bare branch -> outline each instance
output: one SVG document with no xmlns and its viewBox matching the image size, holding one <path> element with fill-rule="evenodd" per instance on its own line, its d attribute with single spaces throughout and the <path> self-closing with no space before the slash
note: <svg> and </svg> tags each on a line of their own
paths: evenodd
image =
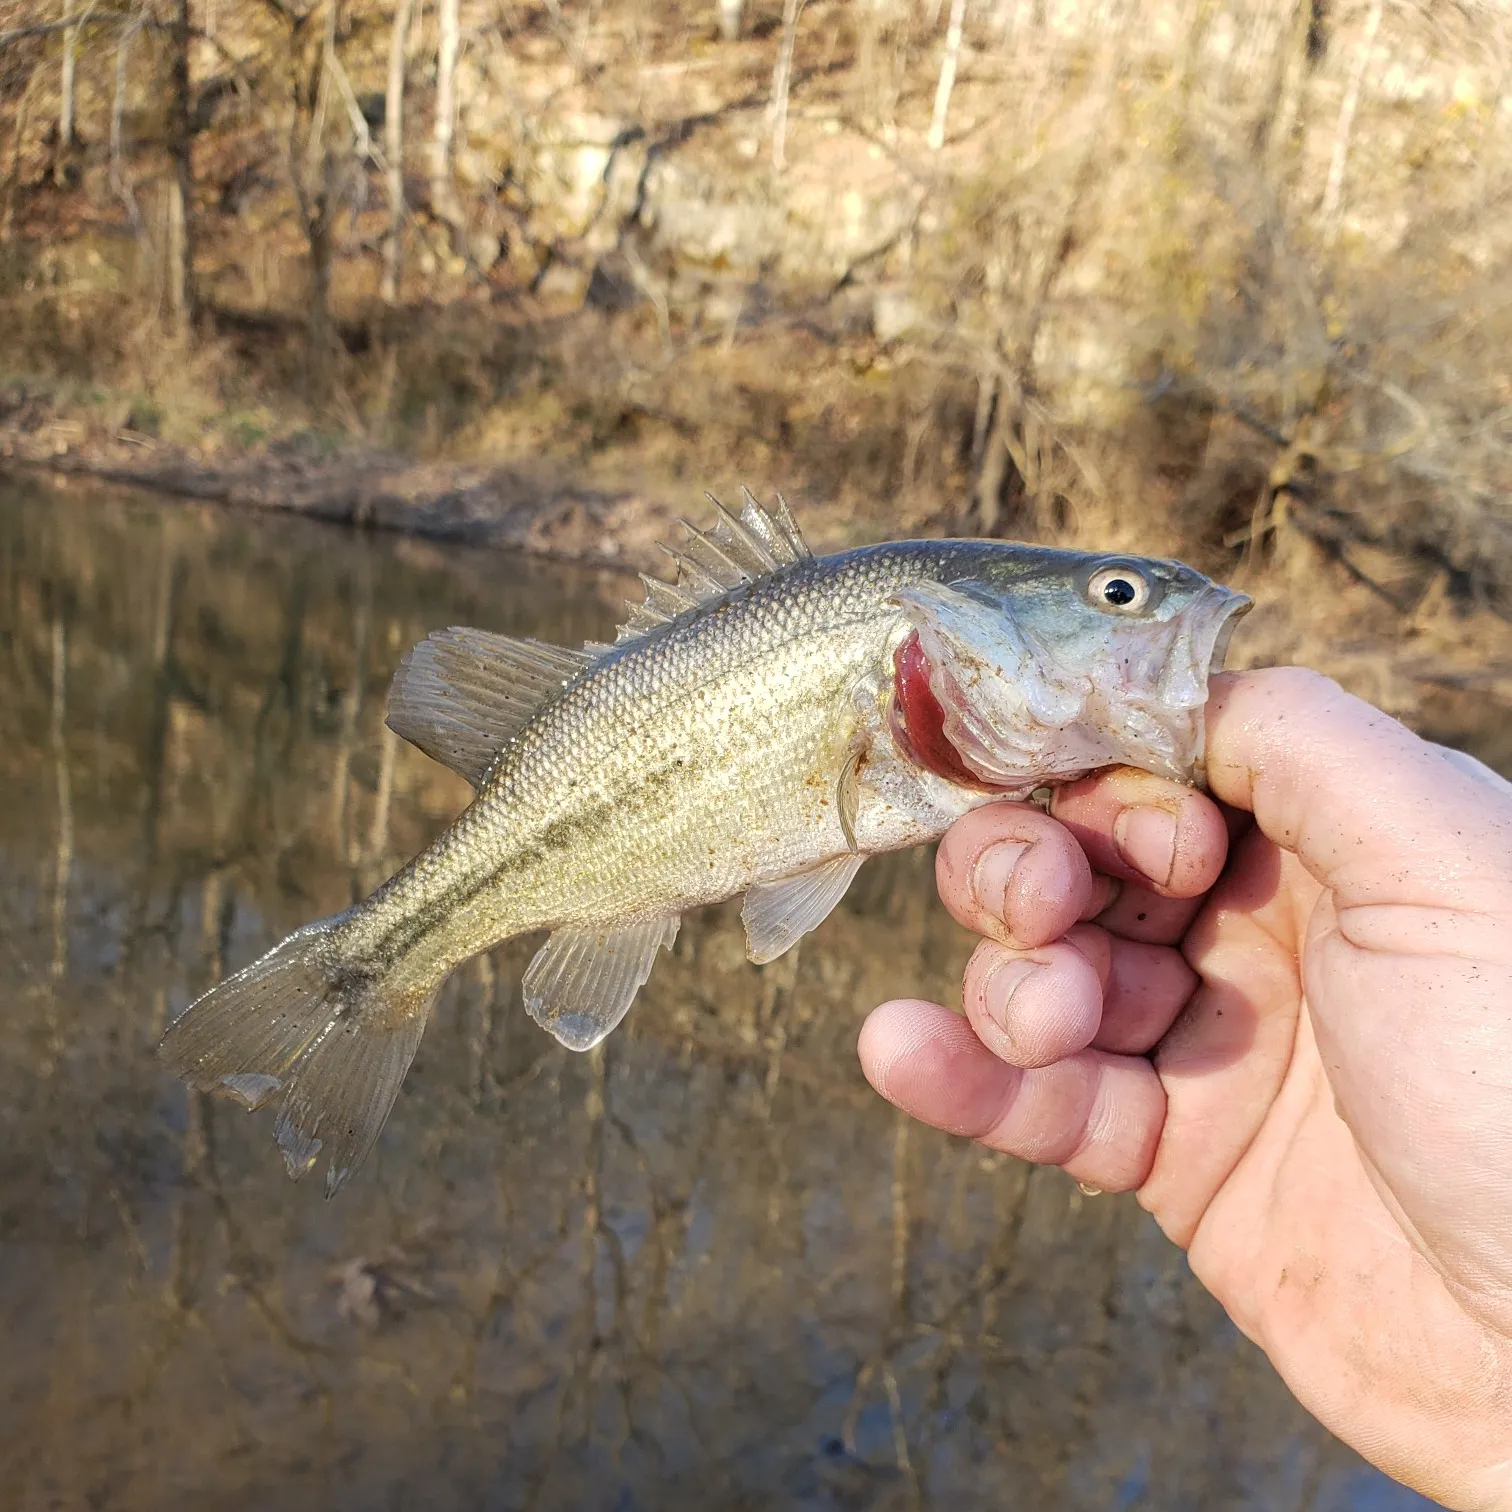
<svg viewBox="0 0 1512 1512">
<path fill-rule="evenodd" d="M 804 0 L 784 0 L 783 15 L 778 57 L 774 72 L 770 113 L 772 125 L 772 161 L 774 169 L 780 172 L 786 167 L 785 149 L 790 87 L 798 17 L 803 8 Z"/>
<path fill-rule="evenodd" d="M 131 20 L 128 12 L 97 12 L 90 6 L 55 21 L 0 31 L 0 48 L 25 39 L 68 31 L 90 20 L 107 23 Z"/>
<path fill-rule="evenodd" d="M 1326 245 L 1331 245 L 1337 236 L 1337 221 L 1354 122 L 1364 75 L 1382 20 L 1383 0 L 1373 0 L 1353 63 L 1338 117 L 1329 172 L 1319 212 Z"/>
<path fill-rule="evenodd" d="M 949 106 L 958 67 L 964 20 L 965 0 L 952 0 L 945 48 L 928 136 L 928 147 L 937 152 L 943 147 Z"/>
</svg>

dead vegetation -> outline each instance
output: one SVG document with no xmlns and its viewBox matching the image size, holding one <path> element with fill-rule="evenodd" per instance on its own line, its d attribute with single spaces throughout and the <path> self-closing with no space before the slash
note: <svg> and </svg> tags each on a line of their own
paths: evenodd
<svg viewBox="0 0 1512 1512">
<path fill-rule="evenodd" d="M 1511 664 L 1512 556 L 1507 198 L 1512 179 L 1512 19 L 1489 2 L 1133 0 L 811 0 L 807 5 L 407 2 L 145 0 L 73 14 L 42 0 L 10 0 L 0 42 L 3 377 L 13 454 L 135 452 L 146 476 L 258 464 L 270 444 L 331 460 L 379 448 L 435 464 L 530 466 L 658 510 L 711 484 L 769 483 L 801 499 L 825 544 L 912 531 L 967 530 L 1182 554 L 1258 596 L 1248 655 L 1315 659 L 1402 711 L 1420 707 L 1426 685 L 1501 691 Z"/>
</svg>

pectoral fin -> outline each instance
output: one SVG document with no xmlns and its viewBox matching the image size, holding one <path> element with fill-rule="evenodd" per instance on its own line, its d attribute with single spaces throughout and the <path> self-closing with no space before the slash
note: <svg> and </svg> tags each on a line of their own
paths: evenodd
<svg viewBox="0 0 1512 1512">
<path fill-rule="evenodd" d="M 808 932 L 816 928 L 840 902 L 866 857 L 852 853 L 791 877 L 752 886 L 746 892 L 742 913 L 746 931 L 748 958 L 756 964 L 766 964 L 780 957 Z"/>
<path fill-rule="evenodd" d="M 676 916 L 602 928 L 557 929 L 528 965 L 521 984 L 527 1013 L 569 1049 L 586 1051 L 604 1039 L 622 1020 L 640 988 L 650 975 L 658 948 L 673 946 L 680 921 Z"/>
</svg>

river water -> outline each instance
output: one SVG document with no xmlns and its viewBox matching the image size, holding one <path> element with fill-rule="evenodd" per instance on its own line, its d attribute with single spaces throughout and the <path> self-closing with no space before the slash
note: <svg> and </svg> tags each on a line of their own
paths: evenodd
<svg viewBox="0 0 1512 1512">
<path fill-rule="evenodd" d="M 518 1011 L 517 980 L 534 942 L 504 948 L 449 986 L 374 1158 L 335 1202 L 286 1180 L 264 1116 L 185 1093 L 150 1054 L 160 1030 L 194 995 L 299 923 L 343 908 L 423 845 L 465 802 L 465 786 L 383 729 L 383 694 L 398 657 L 431 629 L 459 622 L 571 643 L 607 635 L 629 584 L 617 575 L 98 492 L 39 490 L 0 479 L 0 1002 L 0 1507 L 32 1508 L 947 1509 L 1403 1509 L 1428 1505 L 1389 1484 L 1309 1420 L 1130 1198 L 1084 1198 L 1068 1180 L 906 1124 L 866 1088 L 852 1046 L 866 1008 L 902 991 L 950 999 L 970 943 L 937 905 L 926 852 L 871 862 L 841 909 L 791 957 L 761 972 L 747 965 L 733 908 L 690 916 L 623 1029 L 589 1057 L 564 1052 Z"/>
</svg>

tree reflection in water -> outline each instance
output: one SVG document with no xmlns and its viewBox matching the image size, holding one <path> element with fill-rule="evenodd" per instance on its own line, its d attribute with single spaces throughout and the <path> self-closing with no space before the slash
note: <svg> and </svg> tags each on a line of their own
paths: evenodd
<svg viewBox="0 0 1512 1512">
<path fill-rule="evenodd" d="M 434 627 L 464 622 L 571 643 L 606 633 L 626 583 L 615 576 L 169 505 L 10 488 L 0 514 L 0 764 L 0 898 L 7 1029 L 0 1047 L 0 1484 L 17 1507 L 264 1507 L 1326 1508 L 1411 1505 L 1307 1420 L 1130 1199 L 1086 1199 L 1068 1181 L 902 1123 L 863 1084 L 852 1047 L 865 1008 L 904 989 L 949 997 L 969 944 L 935 902 L 926 853 L 874 862 L 820 934 L 765 972 L 747 966 L 733 908 L 692 915 L 624 1029 L 585 1058 L 563 1052 L 515 1009 L 527 941 L 459 972 L 437 1014 L 374 1160 L 336 1203 L 286 1181 L 265 1119 L 190 1096 L 149 1055 L 163 1023 L 204 987 L 299 922 L 344 907 L 422 845 L 465 801 L 464 786 L 382 728 L 386 682 L 402 651 Z"/>
</svg>

